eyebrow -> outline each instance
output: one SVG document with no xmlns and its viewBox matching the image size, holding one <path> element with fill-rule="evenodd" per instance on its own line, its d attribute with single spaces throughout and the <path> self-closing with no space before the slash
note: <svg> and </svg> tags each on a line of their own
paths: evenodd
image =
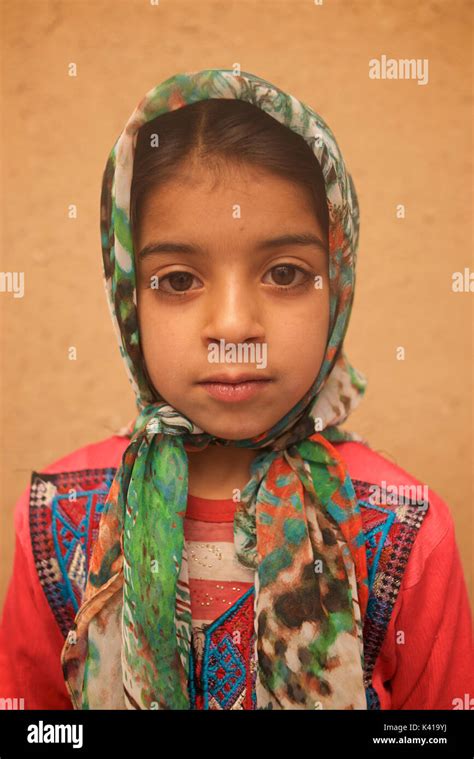
<svg viewBox="0 0 474 759">
<path fill-rule="evenodd" d="M 275 250 L 283 247 L 296 246 L 315 246 L 327 253 L 327 246 L 318 236 L 311 233 L 289 233 L 273 238 L 259 241 L 256 246 L 256 250 L 261 251 Z M 143 260 L 148 257 L 153 255 L 167 253 L 200 253 L 206 256 L 206 252 L 201 246 L 166 240 L 161 242 L 155 241 L 151 242 L 144 246 L 138 254 L 138 259 Z"/>
</svg>

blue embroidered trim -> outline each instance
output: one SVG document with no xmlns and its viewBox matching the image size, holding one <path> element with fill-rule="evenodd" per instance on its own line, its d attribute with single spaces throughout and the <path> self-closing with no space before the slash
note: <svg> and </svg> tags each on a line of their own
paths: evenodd
<svg viewBox="0 0 474 759">
<path fill-rule="evenodd" d="M 72 559 L 77 552 L 79 543 L 82 549 L 85 567 L 84 578 L 85 583 L 88 570 L 90 557 L 86 549 L 86 545 L 93 501 L 94 496 L 104 496 L 104 500 L 98 499 L 95 504 L 95 514 L 100 517 L 104 507 L 108 491 L 97 489 L 92 491 L 76 490 L 76 498 L 86 498 L 86 503 L 84 516 L 77 527 L 68 518 L 67 512 L 64 507 L 71 502 L 69 496 L 63 495 L 55 495 L 51 501 L 52 519 L 52 533 L 56 557 L 65 583 L 65 600 L 70 599 L 76 612 L 79 608 L 68 573 L 68 568 L 71 564 Z M 66 549 L 64 554 L 61 548 Z"/>
<path fill-rule="evenodd" d="M 368 562 L 369 565 L 368 570 L 369 590 L 372 591 L 373 586 L 384 544 L 396 517 L 395 513 L 381 506 L 370 504 L 360 499 L 359 505 L 367 509 L 378 511 L 386 515 L 386 519 L 382 525 L 378 525 L 365 533 Z M 376 543 L 376 537 L 380 538 Z"/>
<path fill-rule="evenodd" d="M 251 587 L 224 613 L 205 628 L 205 640 L 202 665 L 202 687 L 204 699 L 204 709 L 208 709 L 210 696 L 215 697 L 222 705 L 224 709 L 234 701 L 236 693 L 244 687 L 246 676 L 245 664 L 235 646 L 230 643 L 228 636 L 223 637 L 221 644 L 223 648 L 215 644 L 212 638 L 213 632 L 222 626 L 229 617 L 236 615 L 249 596 L 253 595 L 255 589 Z M 218 684 L 218 670 L 226 671 L 226 677 Z M 226 696 L 222 695 L 223 689 L 230 685 Z M 229 665 L 229 656 L 232 663 Z"/>
</svg>

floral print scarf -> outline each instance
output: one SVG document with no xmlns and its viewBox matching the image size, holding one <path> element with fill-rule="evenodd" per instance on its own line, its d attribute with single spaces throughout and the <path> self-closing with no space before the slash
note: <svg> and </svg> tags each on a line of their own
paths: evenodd
<svg viewBox="0 0 474 759">
<path fill-rule="evenodd" d="M 63 675 L 75 709 L 190 709 L 188 686 L 192 625 L 186 547 L 183 530 L 188 490 L 188 451 L 201 449 L 211 443 L 262 449 L 251 465 L 251 476 L 235 508 L 234 541 L 237 560 L 254 571 L 254 641 L 257 666 L 255 689 L 257 709 L 367 709 L 362 673 L 364 660 L 362 629 L 368 596 L 367 566 L 362 521 L 351 479 L 333 442 L 361 438 L 339 428 L 363 395 L 367 381 L 349 363 L 342 348 L 353 300 L 360 213 L 354 186 L 330 128 L 314 110 L 265 80 L 248 73 L 215 69 L 176 75 L 149 91 L 136 107 L 110 153 L 104 173 L 101 200 L 101 232 L 106 292 L 122 355 L 137 401 L 138 415 L 128 432 L 130 440 L 107 497 L 90 563 L 84 597 L 62 651 Z M 325 357 L 315 381 L 304 397 L 272 428 L 253 439 L 230 441 L 214 438 L 160 398 L 149 383 L 141 351 L 136 304 L 136 275 L 129 214 L 135 143 L 138 129 L 146 122 L 166 112 L 206 98 L 235 98 L 251 102 L 303 137 L 314 152 L 323 170 L 329 214 L 330 327 Z"/>
</svg>

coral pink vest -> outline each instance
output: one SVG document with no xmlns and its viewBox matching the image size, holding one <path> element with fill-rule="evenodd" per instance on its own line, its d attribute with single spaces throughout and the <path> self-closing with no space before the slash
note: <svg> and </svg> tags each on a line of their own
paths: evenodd
<svg viewBox="0 0 474 759">
<path fill-rule="evenodd" d="M 368 709 L 474 709 L 474 661 L 470 607 L 451 514 L 444 500 L 393 463 L 359 442 L 336 443 L 347 465 L 355 489 L 364 524 L 369 573 L 369 601 L 364 626 L 364 679 Z M 81 448 L 38 472 L 32 472 L 31 483 L 15 505 L 16 546 L 14 567 L 0 625 L 0 698 L 9 699 L 21 698 L 25 709 L 72 709 L 60 665 L 60 653 L 83 596 L 91 551 L 105 499 L 129 439 L 116 435 Z M 209 627 L 207 649 L 216 657 L 222 651 L 219 669 L 225 680 L 227 663 L 232 661 L 231 640 L 223 647 L 226 614 Z M 206 708 L 206 691 L 212 684 L 202 679 L 203 662 L 190 661 L 190 708 Z M 250 592 L 236 602 L 235 614 L 241 616 L 241 626 L 250 625 L 247 606 L 251 601 Z M 198 699 L 192 688 L 198 665 L 204 696 Z M 214 708 L 229 708 L 213 694 Z M 252 696 L 239 708 L 253 708 Z"/>
</svg>

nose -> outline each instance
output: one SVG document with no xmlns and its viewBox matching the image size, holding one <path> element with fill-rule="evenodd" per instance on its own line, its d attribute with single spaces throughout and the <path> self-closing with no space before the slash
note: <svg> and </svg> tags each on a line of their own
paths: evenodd
<svg viewBox="0 0 474 759">
<path fill-rule="evenodd" d="M 221 279 L 214 287 L 206 305 L 205 325 L 203 329 L 203 336 L 206 347 L 211 343 L 221 340 L 234 343 L 254 342 L 264 342 L 265 332 L 261 317 L 260 299 L 254 289 L 247 281 L 236 276 L 235 272 L 229 272 L 225 279 Z"/>
</svg>

